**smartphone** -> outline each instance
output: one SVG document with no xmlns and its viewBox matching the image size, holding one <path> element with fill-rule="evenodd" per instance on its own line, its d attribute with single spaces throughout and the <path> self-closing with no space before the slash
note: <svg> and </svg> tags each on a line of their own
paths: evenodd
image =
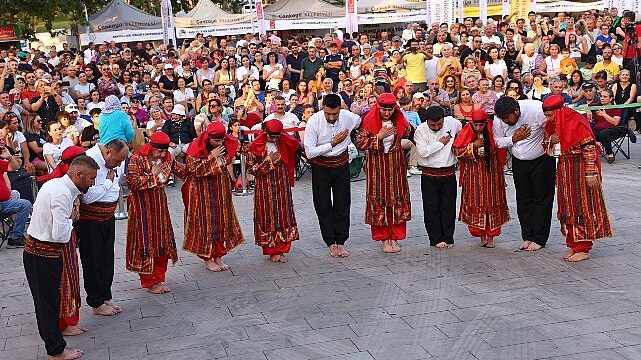
<svg viewBox="0 0 641 360">
<path fill-rule="evenodd" d="M 70 86 L 70 82 L 68 81 L 62 81 L 61 83 L 60 81 L 60 86 L 65 87 L 66 87 Z"/>
</svg>

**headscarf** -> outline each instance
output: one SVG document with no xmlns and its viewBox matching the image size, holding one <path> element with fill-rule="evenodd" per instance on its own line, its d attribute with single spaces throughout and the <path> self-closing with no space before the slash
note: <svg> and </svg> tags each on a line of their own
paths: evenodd
<svg viewBox="0 0 641 360">
<path fill-rule="evenodd" d="M 290 187 L 294 185 L 296 157 L 296 152 L 300 149 L 301 145 L 299 141 L 289 134 L 283 132 L 283 125 L 281 121 L 277 119 L 273 119 L 265 123 L 265 131 L 256 137 L 256 139 L 249 145 L 249 152 L 255 155 L 261 156 L 265 152 L 268 134 L 280 134 L 280 138 L 276 143 L 278 150 L 281 154 L 281 158 L 288 171 Z"/>
<path fill-rule="evenodd" d="M 52 179 L 59 178 L 67 174 L 68 170 L 73 159 L 81 155 L 85 155 L 85 151 L 82 147 L 76 146 L 70 146 L 63 151 L 61 155 L 61 161 L 55 169 L 51 173 L 41 176 L 37 178 L 37 182 L 42 183 Z"/>
<path fill-rule="evenodd" d="M 105 102 L 105 108 L 102 112 L 102 113 L 107 114 L 109 114 L 117 110 L 121 110 L 121 105 L 119 99 L 114 95 L 110 95 L 106 97 Z"/>
<path fill-rule="evenodd" d="M 134 153 L 143 156 L 148 156 L 152 149 L 156 149 L 167 150 L 171 141 L 168 135 L 163 132 L 156 132 L 150 136 L 150 141 L 144 145 Z M 165 159 L 168 161 L 172 161 L 171 154 L 167 151 L 165 154 Z"/>
<path fill-rule="evenodd" d="M 361 127 L 366 130 L 374 134 L 378 134 L 382 127 L 382 120 L 380 116 L 380 107 L 394 108 L 395 112 L 394 113 L 395 116 L 391 119 L 392 123 L 396 128 L 398 138 L 402 137 L 409 125 L 396 101 L 396 97 L 390 93 L 382 93 L 379 97 L 377 102 L 370 110 L 364 118 Z"/>
<path fill-rule="evenodd" d="M 457 134 L 453 144 L 453 148 L 464 148 L 470 143 L 475 141 L 478 139 L 478 135 L 473 128 L 473 122 L 485 121 L 484 140 L 487 139 L 489 146 L 489 153 L 486 152 L 485 157 L 488 162 L 490 159 L 490 155 L 498 151 L 499 160 L 501 165 L 506 164 L 507 153 L 506 149 L 499 149 L 496 144 L 493 134 L 493 122 L 484 109 L 475 109 L 471 115 L 471 121 L 463 127 L 461 131 Z M 465 162 L 460 162 L 460 170 L 459 185 L 461 185 L 466 168 Z"/>
<path fill-rule="evenodd" d="M 548 135 L 557 134 L 561 147 L 561 152 L 567 151 L 576 144 L 583 141 L 587 138 L 591 138 L 598 147 L 596 138 L 587 119 L 582 115 L 576 111 L 565 106 L 562 95 L 550 95 L 544 99 L 542 106 L 543 111 L 554 111 L 554 123 L 547 122 L 545 130 Z M 601 172 L 600 160 L 597 155 L 597 166 Z"/>
<path fill-rule="evenodd" d="M 197 137 L 189 146 L 186 152 L 186 154 L 194 157 L 203 159 L 208 157 L 210 152 L 208 146 L 210 138 L 224 138 L 223 146 L 225 147 L 228 158 L 232 160 L 235 156 L 240 145 L 238 140 L 234 137 L 226 133 L 224 125 L 220 122 L 212 122 L 207 126 L 206 130 Z"/>
</svg>

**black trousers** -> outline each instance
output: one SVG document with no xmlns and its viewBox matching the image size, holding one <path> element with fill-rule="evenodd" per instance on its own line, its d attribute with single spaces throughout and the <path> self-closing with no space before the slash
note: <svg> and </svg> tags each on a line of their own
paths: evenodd
<svg viewBox="0 0 641 360">
<path fill-rule="evenodd" d="M 111 289 L 114 273 L 115 218 L 105 221 L 81 220 L 77 220 L 74 227 L 78 238 L 80 257 L 83 270 L 84 287 L 87 294 L 86 302 L 90 306 L 95 308 L 100 306 L 106 301 L 112 299 Z"/>
<path fill-rule="evenodd" d="M 512 158 L 512 163 L 513 177 L 516 191 L 517 211 L 522 233 L 522 239 L 531 241 L 544 247 L 549 237 L 555 190 L 556 164 L 555 158 L 547 155 L 543 155 L 538 158 L 531 160 L 520 160 L 515 157 Z"/>
<path fill-rule="evenodd" d="M 612 146 L 612 142 L 617 139 L 622 137 L 626 134 L 625 130 L 618 128 L 607 128 L 609 129 L 596 130 L 594 131 L 596 139 L 602 144 L 606 154 L 613 154 Z M 624 125 L 627 126 L 627 123 Z"/>
<path fill-rule="evenodd" d="M 28 283 L 33 299 L 35 310 L 38 330 L 41 337 L 45 344 L 46 351 L 49 356 L 55 356 L 61 354 L 67 345 L 58 326 L 59 322 L 60 294 L 60 287 L 62 271 L 62 259 L 40 257 L 23 251 L 23 263 Z"/>
<path fill-rule="evenodd" d="M 444 242 L 448 244 L 454 244 L 454 238 L 457 189 L 456 179 L 455 175 L 445 176 L 440 177 L 421 175 L 421 187 L 424 217 L 424 221 L 430 242 L 430 246 L 435 246 L 439 243 Z"/>
<path fill-rule="evenodd" d="M 350 216 L 351 196 L 350 187 L 349 164 L 335 168 L 331 168 L 313 165 L 312 168 L 312 191 L 314 207 L 318 217 L 321 232 L 324 242 L 329 246 L 334 244 L 343 245 L 349 237 Z"/>
</svg>

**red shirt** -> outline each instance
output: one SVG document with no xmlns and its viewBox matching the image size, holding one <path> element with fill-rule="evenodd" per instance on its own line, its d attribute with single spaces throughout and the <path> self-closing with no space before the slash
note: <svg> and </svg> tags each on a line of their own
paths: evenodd
<svg viewBox="0 0 641 360">
<path fill-rule="evenodd" d="M 630 40 L 630 35 L 626 33 L 624 44 L 624 50 L 623 55 L 625 59 L 632 59 L 636 57 L 636 53 L 637 49 L 636 46 L 636 42 L 640 37 L 641 39 L 641 24 L 635 24 L 635 40 L 633 45 Z"/>
<path fill-rule="evenodd" d="M 27 99 L 30 103 L 32 99 L 38 96 L 40 96 L 40 93 L 37 91 L 32 91 L 27 88 L 25 88 L 21 93 L 21 99 Z"/>
<path fill-rule="evenodd" d="M 594 122 L 594 129 L 597 130 L 601 130 L 611 128 L 615 128 L 618 126 L 612 124 L 606 120 L 606 119 L 601 116 L 597 115 L 595 111 L 593 116 Z M 621 116 L 621 109 L 606 109 L 605 111 L 608 115 L 613 117 L 616 116 Z"/>
<path fill-rule="evenodd" d="M 262 122 L 260 116 L 252 112 L 248 112 L 250 113 L 247 113 L 246 119 L 241 121 L 241 125 L 251 129 L 253 126 Z"/>
<path fill-rule="evenodd" d="M 5 160 L 0 160 L 0 177 L 2 177 L 2 179 L 0 179 L 0 201 L 6 201 L 10 199 L 11 195 L 10 189 L 7 186 L 3 178 L 4 173 L 6 173 L 8 169 L 9 163 L 9 161 Z"/>
</svg>

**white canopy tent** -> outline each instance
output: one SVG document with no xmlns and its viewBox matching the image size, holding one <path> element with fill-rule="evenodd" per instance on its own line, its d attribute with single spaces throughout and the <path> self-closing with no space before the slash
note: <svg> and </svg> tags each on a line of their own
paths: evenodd
<svg viewBox="0 0 641 360">
<path fill-rule="evenodd" d="M 225 11 L 210 0 L 199 0 L 196 6 L 190 11 L 186 13 L 178 14 L 174 17 L 175 21 L 176 31 L 178 38 L 193 38 L 198 33 L 202 33 L 205 35 L 225 35 L 242 34 L 251 32 L 255 32 L 254 28 L 256 19 L 256 14 L 234 14 Z"/>
<path fill-rule="evenodd" d="M 383 24 L 418 22 L 425 21 L 426 15 L 426 1 L 386 0 L 382 1 L 376 0 L 358 0 L 358 25 Z"/>
<path fill-rule="evenodd" d="M 329 4 L 320 0 L 280 0 L 275 3 L 265 8 L 265 16 L 266 28 L 269 30 L 311 29 L 336 28 L 344 28 L 346 23 L 344 7 Z"/>
<path fill-rule="evenodd" d="M 86 45 L 90 42 L 101 42 L 108 41 L 125 42 L 138 41 L 159 40 L 163 39 L 163 35 L 161 18 L 152 15 L 142 11 L 130 5 L 122 0 L 111 0 L 107 5 L 97 12 L 89 16 L 89 24 L 88 28 L 83 27 L 79 28 L 81 45 Z"/>
</svg>

